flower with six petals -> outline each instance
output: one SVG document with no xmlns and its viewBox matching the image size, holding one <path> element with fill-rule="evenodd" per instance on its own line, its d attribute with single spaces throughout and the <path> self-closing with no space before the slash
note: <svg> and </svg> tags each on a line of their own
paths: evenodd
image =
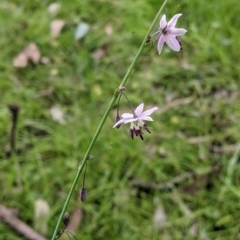
<svg viewBox="0 0 240 240">
<path fill-rule="evenodd" d="M 139 136 L 143 141 L 143 136 L 142 129 L 144 129 L 148 132 L 150 133 L 150 131 L 148 127 L 144 122 L 145 121 L 153 121 L 153 120 L 150 116 L 152 113 L 158 109 L 158 107 L 154 107 L 150 109 L 143 112 L 144 104 L 142 103 L 134 110 L 134 114 L 128 113 L 123 113 L 122 115 L 122 119 L 121 119 L 118 121 L 116 123 L 113 127 L 115 128 L 116 127 L 123 123 L 125 124 L 127 123 L 131 123 L 130 128 L 130 134 L 133 140 L 135 134 L 135 136 Z"/>
<path fill-rule="evenodd" d="M 177 52 L 181 50 L 181 44 L 179 38 L 177 37 L 184 34 L 188 31 L 182 28 L 175 28 L 176 22 L 177 24 L 178 18 L 183 14 L 177 14 L 172 17 L 168 23 L 166 20 L 166 15 L 164 14 L 161 19 L 160 22 L 160 35 L 158 39 L 158 44 L 157 46 L 159 54 L 161 53 L 164 44 L 166 41 L 166 43 L 170 49 Z"/>
</svg>

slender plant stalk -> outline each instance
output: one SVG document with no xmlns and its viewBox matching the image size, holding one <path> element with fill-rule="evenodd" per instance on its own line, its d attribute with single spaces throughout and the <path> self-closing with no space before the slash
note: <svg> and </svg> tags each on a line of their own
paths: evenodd
<svg viewBox="0 0 240 240">
<path fill-rule="evenodd" d="M 131 73 L 135 66 L 137 61 L 143 50 L 146 44 L 146 42 L 148 38 L 153 30 L 155 25 L 159 19 L 160 16 L 165 6 L 169 0 L 165 0 L 162 5 L 155 17 L 145 36 L 139 49 L 137 53 L 127 71 L 121 83 L 117 89 L 116 89 L 103 117 L 91 141 L 84 157 L 79 167 L 76 175 L 68 195 L 66 200 L 64 204 L 60 215 L 57 223 L 52 237 L 51 240 L 55 240 L 58 233 L 59 228 L 65 212 L 69 203 L 76 186 L 78 182 L 80 176 L 83 170 L 87 160 L 96 141 L 107 118 L 119 95 L 119 93 L 118 89 L 124 86 L 129 78 Z"/>
</svg>

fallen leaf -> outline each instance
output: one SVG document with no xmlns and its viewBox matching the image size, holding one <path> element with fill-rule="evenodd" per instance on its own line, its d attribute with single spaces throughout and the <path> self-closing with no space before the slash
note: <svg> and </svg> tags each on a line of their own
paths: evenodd
<svg viewBox="0 0 240 240">
<path fill-rule="evenodd" d="M 24 51 L 29 60 L 36 64 L 37 63 L 39 62 L 41 55 L 39 50 L 36 44 L 34 43 L 30 43 L 25 49 Z"/>
<path fill-rule="evenodd" d="M 65 124 L 64 114 L 61 108 L 56 106 L 52 107 L 50 110 L 50 114 L 53 120 L 60 123 L 61 124 Z"/>
<path fill-rule="evenodd" d="M 27 47 L 22 50 L 14 59 L 13 62 L 13 66 L 19 68 L 25 68 L 27 65 L 29 61 L 30 61 L 36 64 L 37 63 L 39 62 L 41 55 L 39 50 L 36 44 L 34 43 L 30 43 Z"/>
<path fill-rule="evenodd" d="M 51 32 L 51 37 L 53 38 L 57 38 L 61 32 L 61 31 L 63 28 L 65 24 L 65 21 L 61 20 L 55 20 L 51 22 L 50 30 Z"/>
<path fill-rule="evenodd" d="M 35 202 L 34 213 L 34 223 L 35 227 L 34 228 L 41 233 L 41 234 L 46 235 L 48 228 L 48 221 L 50 214 L 50 208 L 48 204 L 45 200 L 41 199 L 37 199 Z"/>
<path fill-rule="evenodd" d="M 164 209 L 162 205 L 159 204 L 156 209 L 153 217 L 153 225 L 158 228 L 160 229 L 164 227 L 167 221 L 167 217 Z"/>
<path fill-rule="evenodd" d="M 108 24 L 105 28 L 105 32 L 108 36 L 112 35 L 113 31 L 112 27 L 109 25 Z"/>
<path fill-rule="evenodd" d="M 98 60 L 102 58 L 106 53 L 106 52 L 105 48 L 102 47 L 97 49 L 93 52 L 92 57 L 96 60 Z"/>
<path fill-rule="evenodd" d="M 46 65 L 50 63 L 50 59 L 46 57 L 42 57 L 40 61 L 42 64 Z"/>
<path fill-rule="evenodd" d="M 85 36 L 89 30 L 89 25 L 86 23 L 80 23 L 77 27 L 75 33 L 75 39 L 78 40 L 79 40 Z"/>
<path fill-rule="evenodd" d="M 56 15 L 60 8 L 60 4 L 55 2 L 56 3 L 51 3 L 48 7 L 48 11 L 52 16 Z"/>
<path fill-rule="evenodd" d="M 28 59 L 25 53 L 23 52 L 19 53 L 14 59 L 13 62 L 13 66 L 19 68 L 25 68 L 27 66 L 28 60 Z"/>
</svg>

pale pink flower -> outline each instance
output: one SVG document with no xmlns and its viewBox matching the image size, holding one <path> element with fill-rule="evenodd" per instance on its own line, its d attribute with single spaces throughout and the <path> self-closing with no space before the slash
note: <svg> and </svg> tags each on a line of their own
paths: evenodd
<svg viewBox="0 0 240 240">
<path fill-rule="evenodd" d="M 145 121 L 153 121 L 153 120 L 150 116 L 152 113 L 158 109 L 158 107 L 154 107 L 150 109 L 143 112 L 144 104 L 142 103 L 134 110 L 134 114 L 128 113 L 123 113 L 122 115 L 122 119 L 116 122 L 117 123 L 113 126 L 114 128 L 123 123 L 125 124 L 127 123 L 131 123 L 130 128 L 130 134 L 133 140 L 134 136 L 139 136 L 143 141 L 143 137 L 142 128 L 143 128 L 148 132 L 150 133 L 150 131 L 148 127 L 144 122 Z"/>
<path fill-rule="evenodd" d="M 164 14 L 161 19 L 160 22 L 160 35 L 158 41 L 158 46 L 157 46 L 159 54 L 161 53 L 164 43 L 165 41 L 168 46 L 168 47 L 174 51 L 178 51 L 177 52 L 181 50 L 181 44 L 179 39 L 180 38 L 176 37 L 184 34 L 188 31 L 182 28 L 175 28 L 176 22 L 177 24 L 178 18 L 183 14 L 177 14 L 173 16 L 169 22 L 166 21 L 166 15 Z"/>
</svg>

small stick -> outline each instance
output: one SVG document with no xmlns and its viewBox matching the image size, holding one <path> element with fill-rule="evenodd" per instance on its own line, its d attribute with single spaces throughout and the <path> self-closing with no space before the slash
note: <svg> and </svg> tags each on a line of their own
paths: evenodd
<svg viewBox="0 0 240 240">
<path fill-rule="evenodd" d="M 10 226 L 16 231 L 20 234 L 24 236 L 26 240 L 46 240 L 46 238 L 45 238 L 36 232 L 26 224 L 15 216 L 13 213 L 13 211 L 9 209 L 2 205 L 0 205 L 0 219 Z"/>
</svg>

